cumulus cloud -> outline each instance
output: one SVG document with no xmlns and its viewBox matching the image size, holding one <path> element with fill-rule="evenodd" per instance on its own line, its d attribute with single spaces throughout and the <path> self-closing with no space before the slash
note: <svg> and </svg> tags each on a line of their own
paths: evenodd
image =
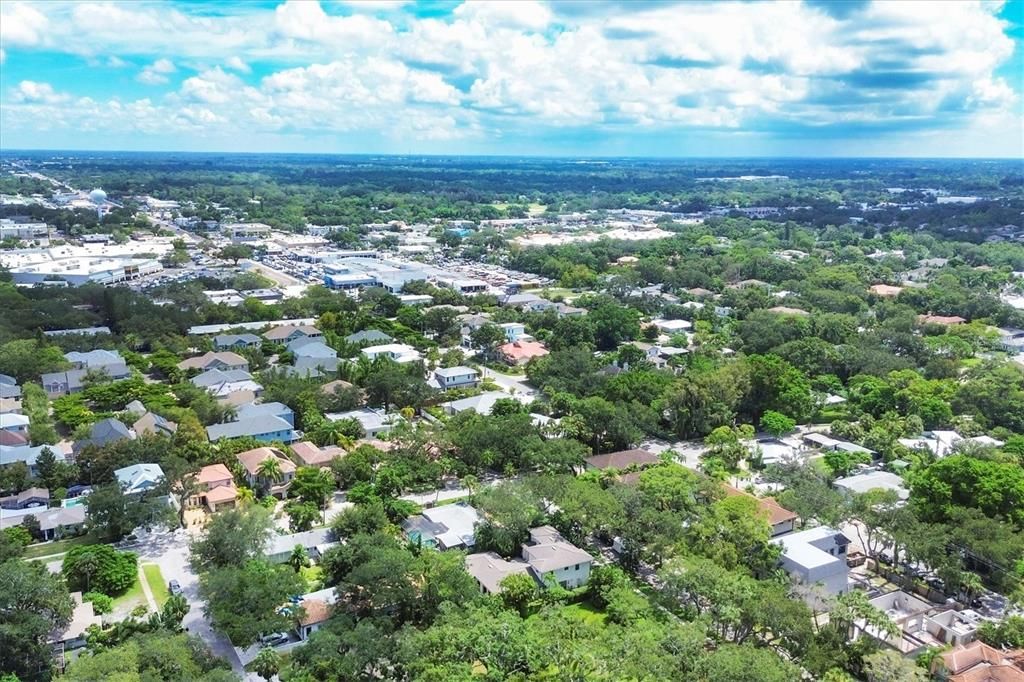
<svg viewBox="0 0 1024 682">
<path fill-rule="evenodd" d="M 136 103 L 118 102 L 95 125 L 136 114 L 147 125 L 162 119 L 170 128 L 219 127 L 241 135 L 247 130 L 371 131 L 414 139 L 452 139 L 461 135 L 508 139 L 518 131 L 580 129 L 607 131 L 712 129 L 731 130 L 823 129 L 901 121 L 920 129 L 968 125 L 975 120 L 1003 121 L 1019 107 L 1021 80 L 1001 78 L 996 70 L 1012 56 L 1015 44 L 998 15 L 999 3 L 888 0 L 837 5 L 815 0 L 782 3 L 598 2 L 593 3 L 469 0 L 442 14 L 421 18 L 398 2 L 321 3 L 314 0 L 286 0 L 270 10 L 252 5 L 217 15 L 149 3 L 2 3 L 0 29 L 6 50 L 51 49 L 80 55 L 147 63 L 137 80 L 164 90 Z M 4 98 L 13 105 L 62 107 L 72 100 L 46 102 L 21 92 L 20 84 Z M 174 88 L 168 84 L 177 63 L 197 70 Z M 259 62 L 262 76 L 257 79 L 249 66 Z"/>
<path fill-rule="evenodd" d="M 148 85 L 160 85 L 168 82 L 168 74 L 172 73 L 177 70 L 173 62 L 166 58 L 162 58 L 155 61 L 151 64 L 143 68 L 137 76 L 137 80 Z"/>
<path fill-rule="evenodd" d="M 69 95 L 56 92 L 52 86 L 47 83 L 28 80 L 23 80 L 17 85 L 12 94 L 12 99 L 16 102 L 32 104 L 58 104 L 66 102 L 71 99 Z"/>
</svg>

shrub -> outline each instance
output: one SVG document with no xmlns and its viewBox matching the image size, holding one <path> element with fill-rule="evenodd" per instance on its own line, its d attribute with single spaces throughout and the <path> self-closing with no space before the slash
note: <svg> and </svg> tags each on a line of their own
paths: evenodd
<svg viewBox="0 0 1024 682">
<path fill-rule="evenodd" d="M 98 614 L 103 614 L 108 613 L 112 610 L 113 604 L 113 600 L 110 596 L 97 592 L 88 592 L 82 595 L 83 602 L 92 602 L 94 612 Z"/>
<path fill-rule="evenodd" d="M 137 556 L 130 552 L 120 552 L 107 545 L 74 546 L 65 556 L 62 569 L 70 588 L 84 592 L 98 591 L 111 596 L 119 595 L 132 586 L 137 578 Z"/>
</svg>

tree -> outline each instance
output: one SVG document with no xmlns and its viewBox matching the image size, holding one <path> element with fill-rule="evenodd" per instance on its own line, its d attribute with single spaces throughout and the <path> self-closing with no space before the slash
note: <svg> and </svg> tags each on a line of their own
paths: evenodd
<svg viewBox="0 0 1024 682">
<path fill-rule="evenodd" d="M 513 573 L 502 579 L 499 585 L 502 603 L 507 607 L 516 610 L 522 618 L 527 618 L 531 604 L 538 598 L 539 590 L 535 580 L 528 573 Z"/>
<path fill-rule="evenodd" d="M 285 511 L 288 515 L 289 519 L 289 526 L 292 532 L 304 532 L 310 530 L 320 518 L 320 511 L 314 504 L 307 502 L 302 502 L 295 500 L 291 500 L 285 506 Z"/>
<path fill-rule="evenodd" d="M 36 339 L 21 339 L 7 342 L 0 346 L 0 372 L 15 377 L 19 384 L 25 384 L 38 380 L 41 374 L 67 369 L 70 365 L 58 346 L 41 345 Z"/>
<path fill-rule="evenodd" d="M 116 482 L 95 487 L 89 495 L 89 502 L 86 523 L 87 532 L 98 542 L 110 543 L 119 541 L 140 526 L 152 526 L 168 521 L 168 515 L 174 516 L 174 512 L 158 494 L 135 496 L 127 496 Z"/>
<path fill-rule="evenodd" d="M 237 646 L 248 646 L 256 642 L 260 636 L 289 628 L 293 618 L 281 612 L 280 608 L 290 597 L 302 593 L 305 585 L 304 580 L 286 565 L 272 565 L 263 560 L 253 559 L 240 564 L 215 567 L 200 575 L 200 592 L 206 603 L 203 611 L 211 620 L 215 628 L 224 634 Z"/>
<path fill-rule="evenodd" d="M 138 578 L 137 557 L 134 553 L 117 551 L 109 545 L 98 544 L 72 547 L 65 555 L 62 566 L 62 572 L 71 589 L 87 592 L 95 590 L 111 596 L 116 596 L 124 592 L 134 584 Z"/>
<path fill-rule="evenodd" d="M 761 429 L 777 438 L 791 431 L 795 428 L 796 422 L 792 419 L 778 412 L 771 410 L 767 410 L 762 416 L 760 422 Z"/>
<path fill-rule="evenodd" d="M 219 253 L 218 257 L 225 260 L 232 260 L 235 265 L 242 259 L 250 258 L 253 254 L 252 248 L 243 244 L 231 244 L 222 248 Z"/>
<path fill-rule="evenodd" d="M 886 649 L 870 654 L 864 658 L 864 667 L 868 682 L 923 682 L 928 679 L 927 672 L 921 668 L 912 660 L 908 660 L 896 651 Z"/>
<path fill-rule="evenodd" d="M 289 496 L 294 497 L 302 502 L 314 505 L 318 510 L 325 511 L 327 503 L 331 498 L 336 488 L 334 478 L 328 471 L 315 467 L 299 467 L 289 487 Z"/>
<path fill-rule="evenodd" d="M 912 497 L 912 503 L 924 520 L 939 521 L 949 520 L 956 507 L 974 508 L 991 517 L 1005 516 L 1018 526 L 1024 526 L 1024 470 L 1016 463 L 1005 463 L 974 458 L 967 455 L 954 454 L 933 463 L 910 477 Z"/>
<path fill-rule="evenodd" d="M 304 546 L 298 543 L 293 549 L 289 557 L 288 564 L 298 573 L 303 568 L 308 567 L 310 562 L 308 554 Z"/>
<path fill-rule="evenodd" d="M 76 658 L 71 663 L 61 679 L 70 682 L 93 682 L 97 680 L 115 680 L 119 682 L 127 682 L 131 680 L 147 680 L 153 682 L 174 682 L 180 680 L 190 680 L 196 682 L 227 682 L 236 678 L 227 662 L 214 656 L 207 645 L 200 638 L 182 633 L 171 633 L 161 630 L 146 632 L 133 632 L 123 639 Z"/>
<path fill-rule="evenodd" d="M 279 459 L 275 456 L 266 457 L 258 466 L 257 471 L 259 478 L 272 484 L 279 482 L 282 478 L 283 474 Z"/>
<path fill-rule="evenodd" d="M 269 682 L 280 671 L 281 665 L 281 657 L 272 647 L 264 647 L 257 655 L 249 665 L 250 669 L 258 675 Z"/>
<path fill-rule="evenodd" d="M 0 562 L 0 652 L 0 674 L 13 673 L 20 680 L 49 679 L 52 659 L 52 648 L 48 640 L 55 629 L 64 627 L 69 623 L 74 605 L 62 577 L 53 574 L 40 562 L 24 562 L 17 558 Z"/>
<path fill-rule="evenodd" d="M 235 509 L 225 510 L 214 516 L 207 525 L 204 535 L 190 545 L 190 562 L 197 571 L 203 571 L 218 567 L 239 566 L 250 560 L 261 558 L 269 540 L 273 522 L 269 511 L 258 505 L 244 505 Z"/>
<path fill-rule="evenodd" d="M 21 527 L 34 539 L 42 539 L 43 535 L 40 522 L 34 514 L 26 514 L 22 520 Z"/>
<path fill-rule="evenodd" d="M 504 330 L 500 327 L 491 323 L 485 323 L 470 333 L 470 340 L 473 346 L 479 349 L 486 359 L 494 359 L 497 348 L 508 340 Z"/>
<path fill-rule="evenodd" d="M 587 318 L 593 330 L 595 343 L 598 350 L 612 351 L 624 342 L 636 339 L 640 332 L 640 313 L 634 309 L 625 307 L 613 302 L 606 302 L 597 306 L 588 313 Z"/>
<path fill-rule="evenodd" d="M 748 645 L 725 645 L 718 648 L 700 662 L 704 674 L 699 678 L 706 682 L 787 682 L 800 679 L 800 671 L 793 664 L 783 660 L 774 652 L 769 649 L 755 647 Z"/>
</svg>

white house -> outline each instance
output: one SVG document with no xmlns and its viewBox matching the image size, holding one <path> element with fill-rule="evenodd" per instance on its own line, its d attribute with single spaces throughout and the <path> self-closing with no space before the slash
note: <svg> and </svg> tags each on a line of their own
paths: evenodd
<svg viewBox="0 0 1024 682">
<path fill-rule="evenodd" d="M 164 474 L 160 466 L 154 463 L 141 463 L 115 470 L 114 475 L 127 496 L 144 493 L 160 485 L 164 478 Z"/>
<path fill-rule="evenodd" d="M 542 526 L 530 530 L 530 540 L 522 548 L 522 557 L 531 567 L 544 585 L 552 580 L 567 589 L 573 589 L 584 585 L 589 577 L 593 559 L 588 553 L 569 543 L 552 526 Z"/>
<path fill-rule="evenodd" d="M 338 421 L 346 419 L 353 419 L 359 422 L 367 438 L 375 438 L 383 434 L 389 433 L 403 419 L 397 414 L 388 414 L 382 410 L 369 408 L 363 408 L 346 412 L 325 414 L 325 418 L 331 421 Z"/>
<path fill-rule="evenodd" d="M 361 352 L 371 360 L 375 360 L 379 357 L 387 357 L 398 363 L 404 363 L 420 361 L 422 358 L 419 352 L 411 346 L 404 344 L 391 343 L 363 348 Z"/>
<path fill-rule="evenodd" d="M 782 548 L 780 565 L 796 581 L 805 585 L 818 585 L 821 595 L 810 595 L 805 599 L 812 608 L 819 609 L 824 607 L 824 598 L 845 594 L 849 590 L 848 569 L 846 559 L 847 547 L 851 542 L 840 532 L 830 527 L 823 526 L 784 535 L 771 540 Z"/>
<path fill-rule="evenodd" d="M 525 335 L 525 328 L 523 324 L 515 322 L 508 323 L 502 323 L 498 325 L 504 332 L 508 343 L 514 342 Z"/>
<path fill-rule="evenodd" d="M 439 368 L 434 371 L 434 378 L 438 388 L 442 390 L 447 390 L 459 388 L 471 388 L 477 386 L 479 382 L 479 372 L 471 367 L 461 366 L 447 368 Z"/>
</svg>

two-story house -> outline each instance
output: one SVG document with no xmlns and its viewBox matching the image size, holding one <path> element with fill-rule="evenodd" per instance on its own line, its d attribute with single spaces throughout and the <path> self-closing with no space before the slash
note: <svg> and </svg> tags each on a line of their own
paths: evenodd
<svg viewBox="0 0 1024 682">
<path fill-rule="evenodd" d="M 242 356 L 230 351 L 220 351 L 218 352 L 208 352 L 201 356 L 186 359 L 178 364 L 178 368 L 185 371 L 196 370 L 203 372 L 214 369 L 222 371 L 230 371 L 234 370 L 249 371 L 249 362 Z"/>
<path fill-rule="evenodd" d="M 387 357 L 396 362 L 401 363 L 415 362 L 422 359 L 420 354 L 414 347 L 404 344 L 393 343 L 366 347 L 361 350 L 362 354 L 371 360 L 375 360 L 379 357 Z"/>
<path fill-rule="evenodd" d="M 286 344 L 298 338 L 319 338 L 323 336 L 321 331 L 315 327 L 310 325 L 283 325 L 271 329 L 264 334 L 264 338 L 277 343 Z"/>
<path fill-rule="evenodd" d="M 280 417 L 271 415 L 262 415 L 254 417 L 250 417 L 236 421 L 212 425 L 207 428 L 208 437 L 212 443 L 225 438 L 251 437 L 262 442 L 275 442 L 290 443 L 298 439 L 292 424 Z"/>
<path fill-rule="evenodd" d="M 844 594 L 849 590 L 849 571 L 846 559 L 847 550 L 850 540 L 838 530 L 825 526 L 822 526 L 784 535 L 771 540 L 781 547 L 780 566 L 796 581 L 805 585 L 818 585 L 819 595 L 811 593 L 805 598 L 813 609 L 823 609 L 827 598 Z"/>
<path fill-rule="evenodd" d="M 282 497 L 286 494 L 288 486 L 295 475 L 296 465 L 280 451 L 269 447 L 261 447 L 239 453 L 235 456 L 244 470 L 247 483 L 254 489 L 267 488 L 272 495 Z M 271 476 L 268 472 L 269 468 L 264 466 L 263 462 L 269 459 L 277 459 L 276 474 Z"/>
<path fill-rule="evenodd" d="M 548 587 L 555 584 L 567 589 L 573 589 L 581 586 L 588 581 L 594 557 L 568 542 L 550 525 L 531 529 L 529 541 L 521 547 L 521 559 L 506 560 L 492 552 L 469 554 L 465 561 L 467 572 L 474 577 L 483 592 L 491 594 L 500 592 L 502 579 L 514 574 L 524 574 L 533 578 L 540 587 Z"/>
<path fill-rule="evenodd" d="M 214 348 L 219 351 L 230 350 L 234 350 L 242 348 L 259 348 L 262 342 L 258 336 L 250 333 L 242 334 L 228 334 L 216 335 L 213 340 Z"/>
<path fill-rule="evenodd" d="M 237 503 L 237 491 L 231 471 L 223 464 L 220 463 L 203 467 L 196 475 L 196 481 L 201 490 L 189 499 L 188 504 L 191 507 L 205 506 L 209 511 L 214 513 L 222 509 L 235 507 Z"/>
<path fill-rule="evenodd" d="M 434 380 L 438 388 L 445 391 L 460 388 L 474 388 L 479 384 L 480 376 L 478 371 L 470 367 L 461 366 L 446 368 L 439 368 L 434 371 Z"/>
</svg>

